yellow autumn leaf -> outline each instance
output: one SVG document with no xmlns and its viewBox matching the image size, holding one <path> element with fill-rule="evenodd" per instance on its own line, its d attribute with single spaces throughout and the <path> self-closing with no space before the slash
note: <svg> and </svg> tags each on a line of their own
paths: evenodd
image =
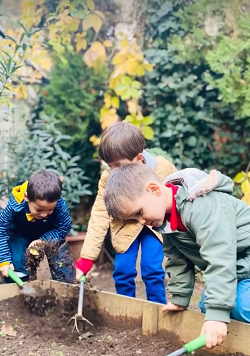
<svg viewBox="0 0 250 356">
<path fill-rule="evenodd" d="M 127 102 L 128 107 L 128 111 L 131 113 L 136 113 L 138 109 L 138 103 L 135 101 L 131 100 Z"/>
<path fill-rule="evenodd" d="M 93 143 L 94 146 L 98 146 L 100 143 L 100 138 L 95 135 L 92 135 L 89 139 L 89 141 Z"/>
<path fill-rule="evenodd" d="M 38 256 L 39 254 L 37 250 L 35 249 L 31 249 L 33 248 L 29 249 L 30 254 L 35 255 L 33 256 Z"/>
<path fill-rule="evenodd" d="M 16 336 L 16 332 L 13 328 L 12 326 L 5 324 L 3 324 L 1 328 L 1 333 L 4 335 L 11 336 L 15 337 Z"/>
<path fill-rule="evenodd" d="M 120 101 L 118 97 L 114 96 L 116 97 L 112 97 L 111 103 L 112 107 L 118 109 L 120 105 Z"/>
<path fill-rule="evenodd" d="M 245 194 L 242 198 L 242 201 L 245 201 L 250 207 L 250 194 L 246 195 Z"/>
<path fill-rule="evenodd" d="M 113 73 L 112 76 L 112 78 L 116 78 L 122 76 L 127 73 L 126 68 L 126 63 L 124 63 L 118 66 L 116 66 L 116 68 Z"/>
<path fill-rule="evenodd" d="M 105 14 L 98 10 L 97 10 L 93 12 L 95 13 L 93 14 L 95 14 L 101 18 L 103 21 L 105 18 Z"/>
<path fill-rule="evenodd" d="M 113 91 L 119 82 L 120 84 L 120 77 L 112 78 L 112 75 L 110 78 L 109 85 L 110 89 L 113 89 Z"/>
<path fill-rule="evenodd" d="M 111 63 L 114 65 L 118 65 L 124 63 L 126 60 L 126 56 L 124 56 L 119 53 L 117 53 L 113 58 L 113 59 Z"/>
<path fill-rule="evenodd" d="M 95 16 L 94 24 L 93 27 L 96 33 L 97 33 L 99 32 L 102 25 L 102 20 L 99 16 L 94 14 L 93 16 Z"/>
<path fill-rule="evenodd" d="M 12 91 L 15 93 L 16 99 L 25 99 L 25 101 L 28 97 L 28 95 L 27 86 L 26 86 L 21 83 L 16 87 L 12 88 Z"/>
<path fill-rule="evenodd" d="M 138 70 L 138 62 L 137 62 L 133 60 L 129 60 L 126 64 L 126 72 L 130 75 L 135 76 Z"/>
<path fill-rule="evenodd" d="M 103 42 L 104 46 L 109 48 L 113 46 L 112 42 L 110 40 L 106 40 Z"/>
<path fill-rule="evenodd" d="M 116 112 L 116 109 L 112 108 L 110 109 L 106 109 L 104 112 L 106 113 L 103 115 L 101 115 L 100 120 L 102 130 L 106 129 L 107 127 L 117 121 L 118 121 L 118 116 Z M 100 114 L 102 114 L 102 110 L 100 110 Z"/>
<path fill-rule="evenodd" d="M 82 23 L 82 27 L 83 31 L 87 31 L 89 29 L 93 27 L 93 14 L 89 14 L 85 19 L 83 19 Z"/>
<path fill-rule="evenodd" d="M 80 22 L 80 18 L 76 17 L 74 17 L 69 25 L 68 27 L 67 25 L 67 29 L 70 31 L 75 32 L 78 30 Z"/>
<path fill-rule="evenodd" d="M 143 66 L 141 65 L 140 65 L 137 70 L 137 74 L 140 78 L 141 77 L 145 75 L 145 70 Z"/>
<path fill-rule="evenodd" d="M 95 5 L 93 0 L 87 0 L 87 5 L 90 11 L 94 11 L 95 9 Z"/>
<path fill-rule="evenodd" d="M 106 50 L 102 43 L 95 41 L 91 46 L 85 53 L 83 59 L 84 57 L 84 62 L 90 67 L 95 67 L 95 63 L 97 62 L 101 64 L 104 64 L 106 60 Z"/>
<path fill-rule="evenodd" d="M 84 39 L 82 39 L 76 43 L 76 51 L 78 52 L 82 50 L 85 50 L 87 47 L 87 41 Z"/>
<path fill-rule="evenodd" d="M 134 59 L 138 62 L 142 62 L 143 60 L 143 54 L 140 52 L 138 52 L 137 51 L 140 49 L 138 48 L 135 49 L 137 50 L 135 51 L 138 53 L 134 54 Z"/>
<path fill-rule="evenodd" d="M 246 196 L 250 194 L 250 184 L 249 179 L 245 179 L 241 184 L 241 189 L 244 195 Z"/>
<path fill-rule="evenodd" d="M 246 178 L 246 172 L 242 171 L 243 172 L 240 172 L 235 176 L 234 181 L 235 183 L 239 183 L 238 184 L 243 182 Z"/>
<path fill-rule="evenodd" d="M 111 107 L 111 95 L 110 95 L 106 93 L 105 95 L 104 93 L 104 100 L 105 108 L 107 108 L 107 109 Z"/>
<path fill-rule="evenodd" d="M 87 31 L 88 29 L 93 28 L 94 29 L 96 33 L 98 33 L 102 25 L 102 20 L 98 15 L 90 13 L 82 22 L 82 27 L 83 31 Z"/>
<path fill-rule="evenodd" d="M 153 66 L 149 63 L 144 63 L 144 65 L 143 65 L 145 70 L 151 72 L 153 70 Z"/>
<path fill-rule="evenodd" d="M 142 128 L 142 132 L 145 138 L 145 139 L 150 140 L 152 140 L 154 136 L 154 130 L 149 126 L 145 126 Z"/>
<path fill-rule="evenodd" d="M 100 117 L 100 121 L 102 130 L 103 130 L 112 124 L 118 121 L 118 115 L 115 113 L 110 112 L 104 115 L 105 116 Z"/>
</svg>

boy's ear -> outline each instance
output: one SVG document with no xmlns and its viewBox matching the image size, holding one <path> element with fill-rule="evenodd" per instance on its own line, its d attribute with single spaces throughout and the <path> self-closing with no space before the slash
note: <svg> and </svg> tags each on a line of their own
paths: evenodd
<svg viewBox="0 0 250 356">
<path fill-rule="evenodd" d="M 28 196 L 26 191 L 24 194 L 24 200 L 27 202 L 29 202 Z"/>
<path fill-rule="evenodd" d="M 143 162 L 144 159 L 143 154 L 144 153 L 139 153 L 134 159 L 133 161 L 134 163 Z"/>
<path fill-rule="evenodd" d="M 157 197 L 159 197 L 161 194 L 161 190 L 159 186 L 155 183 L 148 183 L 146 187 L 146 191 L 156 196 Z"/>
</svg>

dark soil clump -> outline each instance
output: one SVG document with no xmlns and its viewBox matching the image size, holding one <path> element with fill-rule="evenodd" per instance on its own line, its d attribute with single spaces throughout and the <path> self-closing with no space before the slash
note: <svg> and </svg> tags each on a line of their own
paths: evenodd
<svg viewBox="0 0 250 356">
<path fill-rule="evenodd" d="M 59 241 L 56 240 L 48 241 L 36 245 L 31 249 L 26 250 L 26 268 L 29 273 L 30 281 L 35 280 L 36 278 L 37 271 L 41 261 L 43 260 L 45 255 L 47 258 L 52 278 L 54 280 L 62 282 L 73 283 L 75 282 L 75 274 L 74 261 L 72 257 L 68 252 L 66 243 L 60 245 Z"/>
</svg>

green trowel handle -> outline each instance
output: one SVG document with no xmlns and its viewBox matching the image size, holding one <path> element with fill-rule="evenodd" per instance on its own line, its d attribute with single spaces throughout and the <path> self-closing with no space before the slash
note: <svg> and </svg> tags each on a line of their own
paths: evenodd
<svg viewBox="0 0 250 356">
<path fill-rule="evenodd" d="M 206 335 L 204 334 L 192 341 L 184 345 L 183 347 L 186 348 L 188 354 L 196 350 L 205 346 L 206 346 Z"/>
<path fill-rule="evenodd" d="M 81 284 L 81 282 L 85 282 L 86 276 L 84 275 L 83 274 L 79 281 Z"/>
<path fill-rule="evenodd" d="M 24 283 L 10 267 L 8 270 L 8 277 L 12 279 L 19 287 L 22 287 Z"/>
</svg>

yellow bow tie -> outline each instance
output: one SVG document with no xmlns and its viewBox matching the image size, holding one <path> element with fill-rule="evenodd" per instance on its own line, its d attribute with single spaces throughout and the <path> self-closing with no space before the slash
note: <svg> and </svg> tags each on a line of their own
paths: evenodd
<svg viewBox="0 0 250 356">
<path fill-rule="evenodd" d="M 30 213 L 26 213 L 27 220 L 31 222 L 34 222 L 36 220 L 32 214 Z"/>
</svg>

